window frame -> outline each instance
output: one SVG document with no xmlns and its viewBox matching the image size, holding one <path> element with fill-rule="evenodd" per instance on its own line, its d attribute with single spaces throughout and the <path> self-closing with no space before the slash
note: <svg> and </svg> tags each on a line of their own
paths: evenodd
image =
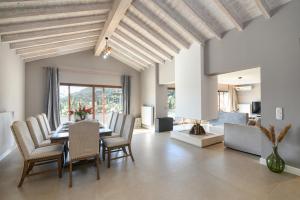
<svg viewBox="0 0 300 200">
<path fill-rule="evenodd" d="M 171 90 L 175 92 L 176 92 L 176 88 L 174 87 L 169 87 L 167 88 L 168 94 L 167 93 L 168 97 L 169 97 L 168 93 L 169 95 L 169 90 Z M 170 112 L 169 104 L 168 106 L 168 117 L 169 115 L 169 110 Z M 175 100 L 176 102 L 176 97 Z M 168 102 L 167 101 L 167 103 L 168 103 Z M 175 107 L 175 109 L 176 109 L 176 108 Z"/>
<path fill-rule="evenodd" d="M 108 85 L 90 84 L 86 84 L 68 83 L 63 82 L 59 84 L 61 85 L 59 86 L 68 86 L 68 120 L 71 121 L 71 115 L 69 113 L 71 109 L 71 95 L 70 88 L 71 86 L 84 87 L 88 87 L 92 88 L 92 105 L 93 111 L 92 118 L 95 119 L 95 89 L 98 88 L 115 88 L 122 89 L 122 86 L 114 85 Z"/>
<path fill-rule="evenodd" d="M 229 94 L 229 92 L 225 90 L 219 90 L 217 91 L 218 95 L 218 112 L 225 112 L 227 111 L 222 111 L 221 108 L 221 94 L 223 96 L 223 100 L 224 102 L 225 93 L 228 94 Z"/>
</svg>

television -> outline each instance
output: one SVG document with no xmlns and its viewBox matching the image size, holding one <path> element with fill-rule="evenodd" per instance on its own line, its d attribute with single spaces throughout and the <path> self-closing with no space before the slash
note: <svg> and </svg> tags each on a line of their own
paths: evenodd
<svg viewBox="0 0 300 200">
<path fill-rule="evenodd" d="M 261 102 L 259 101 L 255 101 L 253 102 L 252 103 L 252 113 L 255 114 L 261 114 Z"/>
</svg>

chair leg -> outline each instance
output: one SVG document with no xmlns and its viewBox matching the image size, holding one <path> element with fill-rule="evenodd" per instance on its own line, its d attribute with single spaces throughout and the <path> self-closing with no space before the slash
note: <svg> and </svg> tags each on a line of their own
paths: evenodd
<svg viewBox="0 0 300 200">
<path fill-rule="evenodd" d="M 100 155 L 101 145 L 102 147 L 101 139 L 99 139 L 99 153 Z"/>
<path fill-rule="evenodd" d="M 21 178 L 19 182 L 18 187 L 21 187 L 26 176 L 27 175 L 28 167 L 29 164 L 28 161 L 24 161 L 24 164 Z"/>
<path fill-rule="evenodd" d="M 65 142 L 64 145 L 64 161 L 63 159 L 64 163 L 63 163 L 65 166 L 68 156 L 68 150 L 69 152 L 68 146 L 68 142 Z"/>
<path fill-rule="evenodd" d="M 129 155 L 128 154 L 125 147 L 122 147 L 122 150 L 125 155 Z"/>
<path fill-rule="evenodd" d="M 103 144 L 102 149 L 102 158 L 104 162 L 105 160 L 105 146 Z"/>
<path fill-rule="evenodd" d="M 110 148 L 106 148 L 108 149 L 108 162 L 107 167 L 110 168 L 111 154 L 111 149 Z"/>
<path fill-rule="evenodd" d="M 101 179 L 100 178 L 99 171 L 99 155 L 96 155 L 95 159 L 96 163 L 97 176 L 97 180 Z"/>
<path fill-rule="evenodd" d="M 129 144 L 128 147 L 129 153 L 132 160 L 134 163 L 134 160 L 131 148 L 131 144 Z"/>
<path fill-rule="evenodd" d="M 70 159 L 69 166 L 69 187 L 72 187 L 72 162 Z"/>
<path fill-rule="evenodd" d="M 28 165 L 28 167 L 26 175 L 28 175 L 33 168 L 34 166 L 34 162 L 29 162 Z"/>
<path fill-rule="evenodd" d="M 60 179 L 62 176 L 62 166 L 63 154 L 58 158 L 57 163 L 58 167 L 57 165 L 58 169 L 57 168 L 58 171 L 58 175 Z"/>
</svg>

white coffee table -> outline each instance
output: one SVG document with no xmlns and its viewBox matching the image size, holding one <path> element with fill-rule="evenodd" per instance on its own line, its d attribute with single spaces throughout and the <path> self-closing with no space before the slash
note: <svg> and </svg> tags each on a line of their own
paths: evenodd
<svg viewBox="0 0 300 200">
<path fill-rule="evenodd" d="M 194 145 L 198 147 L 204 147 L 218 143 L 223 142 L 224 140 L 224 135 L 222 131 L 220 130 L 214 130 L 214 132 L 212 132 L 213 129 L 204 126 L 204 130 L 205 129 L 207 133 L 204 135 L 195 135 L 189 134 L 189 129 L 176 129 L 172 131 L 170 137 L 177 140 L 182 141 L 186 143 Z"/>
</svg>

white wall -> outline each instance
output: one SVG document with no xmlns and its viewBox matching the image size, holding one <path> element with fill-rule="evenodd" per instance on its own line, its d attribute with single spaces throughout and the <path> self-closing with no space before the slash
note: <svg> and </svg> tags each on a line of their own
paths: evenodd
<svg viewBox="0 0 300 200">
<path fill-rule="evenodd" d="M 60 76 L 60 81 L 63 83 L 88 84 L 109 85 L 121 86 L 121 75 L 131 75 L 131 114 L 138 116 L 140 113 L 140 73 L 132 68 L 111 57 L 105 61 L 100 57 L 95 57 L 92 51 L 86 51 L 77 53 L 51 58 L 26 63 L 26 116 L 37 115 L 35 114 L 43 112 L 44 99 L 46 95 L 45 86 L 45 72 L 44 67 L 52 66 L 59 67 L 61 71 Z"/>
<path fill-rule="evenodd" d="M 222 40 L 212 40 L 208 41 L 205 47 L 205 53 L 206 71 L 210 74 L 218 74 L 247 69 L 252 66 L 261 66 L 261 89 L 262 111 L 262 124 L 267 126 L 271 124 L 275 125 L 277 132 L 288 123 L 292 123 L 292 128 L 285 139 L 279 146 L 279 152 L 288 165 L 294 166 L 300 168 L 300 119 L 299 121 L 300 108 L 299 104 L 300 100 L 299 85 L 300 87 L 300 45 L 299 41 L 300 33 L 300 1 L 292 1 L 277 11 L 270 20 L 266 20 L 262 17 L 250 22 L 242 32 L 234 31 L 225 34 Z M 271 152 L 271 143 L 264 137 L 262 137 L 262 155 L 265 159 Z M 283 108 L 284 121 L 276 120 L 275 113 L 276 106 Z"/>
<path fill-rule="evenodd" d="M 141 72 L 141 106 L 145 105 L 148 106 L 156 106 L 156 67 L 152 66 L 154 67 L 150 67 Z M 156 108 L 155 109 L 156 111 Z"/>
<path fill-rule="evenodd" d="M 204 74 L 203 55 L 203 47 L 198 44 L 192 44 L 189 50 L 183 50 L 176 56 L 175 61 L 175 66 L 176 104 L 176 116 L 192 119 L 203 119 L 207 120 L 217 118 L 217 77 L 213 76 L 209 77 Z"/>
<path fill-rule="evenodd" d="M 239 103 L 244 104 L 250 104 L 254 101 L 261 101 L 261 85 L 259 84 L 252 84 L 252 90 L 248 91 L 238 91 L 237 94 Z"/>
<path fill-rule="evenodd" d="M 167 117 L 168 109 L 167 100 L 168 102 L 168 94 L 167 85 L 161 85 L 158 83 L 159 75 L 159 67 L 157 66 L 153 66 L 141 72 L 141 106 L 145 105 L 150 106 L 154 106 L 154 118 L 161 117 Z"/>
<path fill-rule="evenodd" d="M 13 111 L 14 115 L 14 120 L 24 120 L 25 92 L 25 67 L 23 61 L 16 55 L 15 51 L 11 50 L 10 49 L 8 44 L 4 44 L 0 42 L 0 112 Z M 5 152 L 9 151 L 7 144 L 13 144 L 14 139 L 10 133 L 0 133 L 0 157 Z"/>
<path fill-rule="evenodd" d="M 155 117 L 166 117 L 168 112 L 167 99 L 168 101 L 167 92 L 167 85 L 162 85 L 158 84 L 159 74 L 159 67 L 157 66 L 153 66 L 141 72 L 141 106 L 145 105 L 150 106 L 154 106 L 154 109 Z"/>
<path fill-rule="evenodd" d="M 168 85 L 164 84 L 159 84 L 159 81 L 160 67 L 156 67 L 156 78 L 157 76 L 156 85 L 156 116 L 157 118 L 162 117 L 167 117 L 168 115 Z"/>
<path fill-rule="evenodd" d="M 173 61 L 166 61 L 165 63 L 159 64 L 159 84 L 174 84 L 175 82 L 175 59 L 171 60 Z"/>
</svg>

